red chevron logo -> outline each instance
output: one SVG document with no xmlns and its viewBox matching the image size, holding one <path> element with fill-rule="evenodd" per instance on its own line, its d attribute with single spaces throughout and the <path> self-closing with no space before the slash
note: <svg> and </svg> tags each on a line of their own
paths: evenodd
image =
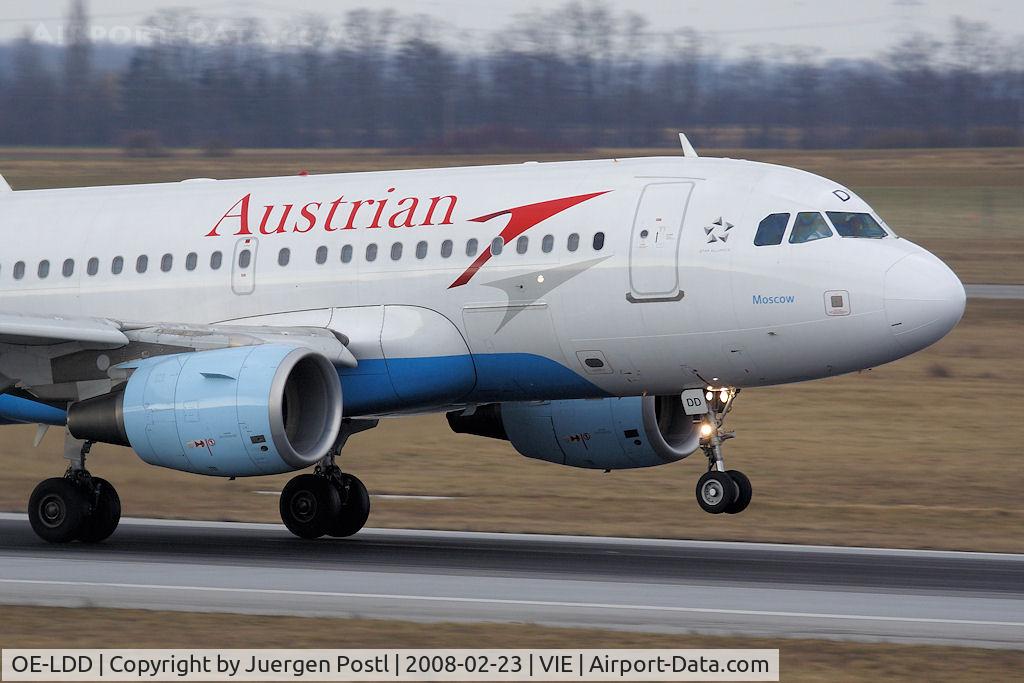
<svg viewBox="0 0 1024 683">
<path fill-rule="evenodd" d="M 510 216 L 505 228 L 498 235 L 506 245 L 530 229 L 553 216 L 590 199 L 605 194 L 610 191 L 592 193 L 528 204 L 470 219 L 473 222 L 483 223 L 504 215 Z M 481 268 L 493 256 L 489 244 L 484 250 L 464 272 L 450 285 L 449 289 L 467 284 Z"/>
</svg>

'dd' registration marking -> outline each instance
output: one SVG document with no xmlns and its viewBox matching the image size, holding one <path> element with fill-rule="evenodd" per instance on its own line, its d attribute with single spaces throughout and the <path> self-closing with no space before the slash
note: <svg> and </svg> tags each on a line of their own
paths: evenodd
<svg viewBox="0 0 1024 683">
<path fill-rule="evenodd" d="M 703 415 L 709 412 L 703 389 L 691 389 L 682 392 L 681 398 L 684 409 L 685 415 Z"/>
</svg>

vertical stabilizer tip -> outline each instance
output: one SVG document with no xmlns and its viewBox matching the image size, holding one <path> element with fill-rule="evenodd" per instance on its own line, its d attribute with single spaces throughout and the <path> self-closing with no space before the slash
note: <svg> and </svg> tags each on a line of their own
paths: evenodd
<svg viewBox="0 0 1024 683">
<path fill-rule="evenodd" d="M 683 151 L 684 157 L 693 157 L 695 158 L 699 156 L 686 136 L 684 132 L 679 132 L 679 140 Z"/>
</svg>

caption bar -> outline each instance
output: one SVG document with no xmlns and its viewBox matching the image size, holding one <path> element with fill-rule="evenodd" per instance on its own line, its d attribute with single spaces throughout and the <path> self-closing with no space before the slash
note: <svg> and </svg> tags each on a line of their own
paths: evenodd
<svg viewBox="0 0 1024 683">
<path fill-rule="evenodd" d="M 516 649 L 482 650 L 462 649 L 284 650 L 82 649 L 6 649 L 2 651 L 2 681 L 364 681 L 512 681 L 533 680 L 556 681 L 627 681 L 638 680 L 687 681 L 779 681 L 779 649 L 654 649 L 620 650 Z"/>
</svg>

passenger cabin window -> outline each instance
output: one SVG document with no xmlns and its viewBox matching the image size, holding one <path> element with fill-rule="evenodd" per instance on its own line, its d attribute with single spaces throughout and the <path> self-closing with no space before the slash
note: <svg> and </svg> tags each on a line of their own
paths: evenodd
<svg viewBox="0 0 1024 683">
<path fill-rule="evenodd" d="M 140 274 L 144 274 L 148 268 L 148 256 L 144 255 L 140 255 L 137 259 L 136 264 L 136 272 Z"/>
<path fill-rule="evenodd" d="M 397 261 L 402 257 L 403 246 L 401 242 L 397 242 L 392 244 L 390 255 L 393 261 Z"/>
<path fill-rule="evenodd" d="M 423 259 L 426 257 L 428 249 L 428 243 L 425 241 L 421 241 L 417 243 L 415 254 L 417 259 Z"/>
<path fill-rule="evenodd" d="M 593 238 L 592 246 L 595 251 L 599 251 L 603 249 L 604 244 L 605 240 L 605 236 L 603 232 L 596 232 Z"/>
<path fill-rule="evenodd" d="M 554 244 L 554 236 L 550 234 L 545 235 L 542 241 L 541 249 L 543 253 L 549 253 L 553 250 Z"/>
<path fill-rule="evenodd" d="M 162 256 L 161 261 L 160 268 L 162 272 L 168 272 L 172 269 L 173 263 L 173 256 L 169 253 Z"/>
<path fill-rule="evenodd" d="M 471 257 L 476 255 L 478 248 L 478 239 L 472 238 L 467 241 L 466 250 L 466 255 Z"/>
<path fill-rule="evenodd" d="M 40 279 L 46 278 L 48 276 L 50 268 L 50 264 L 48 260 L 43 260 L 38 264 L 37 274 Z"/>
<path fill-rule="evenodd" d="M 111 266 L 111 273 L 115 275 L 119 275 L 123 270 L 124 264 L 124 260 L 122 256 L 117 256 L 113 258 Z"/>
<path fill-rule="evenodd" d="M 74 272 L 74 268 L 75 264 L 73 259 L 66 259 L 62 265 L 62 275 L 65 277 L 71 277 Z"/>
<path fill-rule="evenodd" d="M 887 232 L 882 227 L 870 214 L 864 213 L 838 212 L 826 212 L 836 230 L 841 237 L 864 238 L 880 239 L 887 236 Z"/>
<path fill-rule="evenodd" d="M 790 217 L 790 213 L 776 213 L 768 216 L 761 221 L 755 234 L 754 243 L 755 246 L 764 246 L 777 245 L 781 244 Z"/>
<path fill-rule="evenodd" d="M 196 252 L 191 252 L 187 254 L 185 266 L 187 271 L 193 271 L 196 269 L 198 261 L 198 256 Z"/>
<path fill-rule="evenodd" d="M 567 248 L 569 252 L 574 252 L 578 249 L 579 243 L 579 236 L 576 232 L 569 235 L 567 242 Z"/>
<path fill-rule="evenodd" d="M 376 260 L 378 248 L 375 243 L 371 243 L 367 245 L 365 254 L 367 262 L 372 262 Z"/>
<path fill-rule="evenodd" d="M 528 249 L 528 237 L 522 236 L 518 238 L 516 245 L 516 249 L 517 253 L 522 255 L 526 253 Z"/>
<path fill-rule="evenodd" d="M 24 261 L 19 261 L 15 263 L 13 270 L 13 276 L 16 280 L 20 280 L 24 277 L 26 266 Z"/>
<path fill-rule="evenodd" d="M 833 234 L 823 216 L 818 212 L 802 212 L 797 214 L 789 240 L 792 244 L 809 242 L 824 238 L 831 237 Z"/>
<path fill-rule="evenodd" d="M 97 275 L 99 267 L 99 258 L 93 257 L 88 260 L 87 265 L 87 275 L 92 276 Z"/>
<path fill-rule="evenodd" d="M 353 250 L 352 245 L 343 245 L 341 252 L 341 263 L 348 263 L 352 260 Z"/>
<path fill-rule="evenodd" d="M 451 239 L 447 239 L 442 242 L 440 251 L 442 258 L 449 258 L 453 251 L 453 243 Z"/>
<path fill-rule="evenodd" d="M 288 247 L 280 249 L 278 256 L 278 266 L 284 267 L 288 265 L 290 260 L 290 250 Z"/>
<path fill-rule="evenodd" d="M 328 248 L 325 246 L 321 246 L 316 249 L 315 260 L 316 264 L 321 265 L 325 264 L 327 260 L 328 256 Z"/>
<path fill-rule="evenodd" d="M 223 258 L 222 252 L 216 251 L 211 254 L 210 261 L 210 266 L 211 270 L 217 270 L 221 267 Z"/>
<path fill-rule="evenodd" d="M 492 255 L 499 255 L 503 252 L 504 240 L 500 237 L 496 237 L 491 241 L 490 248 Z"/>
</svg>

